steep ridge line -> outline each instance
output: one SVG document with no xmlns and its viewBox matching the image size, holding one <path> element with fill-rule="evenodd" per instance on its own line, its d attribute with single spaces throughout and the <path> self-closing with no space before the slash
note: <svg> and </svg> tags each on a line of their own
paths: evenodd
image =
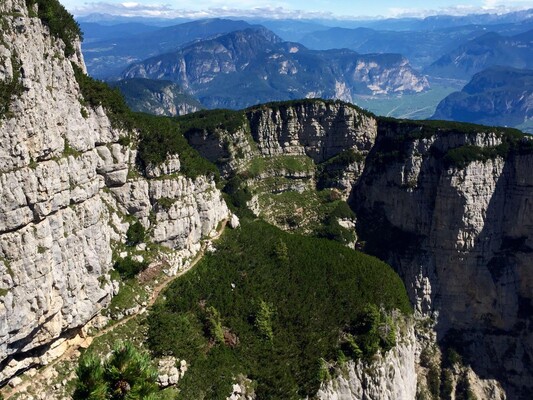
<svg viewBox="0 0 533 400">
<path fill-rule="evenodd" d="M 220 228 L 214 236 L 203 241 L 201 248 L 189 265 L 185 267 L 174 275 L 167 276 L 163 281 L 154 288 L 145 307 L 140 308 L 132 314 L 122 319 L 110 326 L 97 332 L 94 336 L 84 335 L 82 341 L 75 341 L 76 337 L 70 340 L 74 341 L 60 356 L 43 368 L 37 371 L 35 375 L 26 381 L 18 385 L 9 392 L 3 394 L 6 400 L 17 394 L 25 391 L 32 384 L 48 377 L 50 372 L 57 364 L 66 359 L 71 358 L 78 349 L 83 348 L 88 348 L 94 340 L 104 335 L 109 333 L 145 312 L 149 308 L 154 305 L 161 292 L 171 283 L 188 272 L 202 259 L 209 244 L 218 239 L 224 232 L 229 219 L 223 219 Z M 83 327 L 79 332 L 83 334 Z"/>
</svg>

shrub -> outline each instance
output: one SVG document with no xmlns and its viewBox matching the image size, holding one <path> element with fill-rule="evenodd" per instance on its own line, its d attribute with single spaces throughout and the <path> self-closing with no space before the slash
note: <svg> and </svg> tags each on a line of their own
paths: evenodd
<svg viewBox="0 0 533 400">
<path fill-rule="evenodd" d="M 127 342 L 116 344 L 110 357 L 103 363 L 98 357 L 91 353 L 85 353 L 80 359 L 77 369 L 76 389 L 73 395 L 73 400 L 101 400 L 110 399 L 117 400 L 122 399 L 155 400 L 158 387 L 156 383 L 157 371 L 151 363 L 149 355 L 136 349 L 133 344 Z"/>
<path fill-rule="evenodd" d="M 130 279 L 136 276 L 140 272 L 146 269 L 148 263 L 133 260 L 130 256 L 119 260 L 115 262 L 114 267 L 119 273 L 123 279 Z"/>
<path fill-rule="evenodd" d="M 130 225 L 126 233 L 127 245 L 132 246 L 141 243 L 145 240 L 145 229 L 143 225 L 138 221 L 136 221 L 136 222 Z"/>
<path fill-rule="evenodd" d="M 274 307 L 270 304 L 262 300 L 259 301 L 258 309 L 255 316 L 255 320 L 254 324 L 261 336 L 270 341 L 272 341 L 274 336 L 273 333 L 272 323 L 272 319 L 274 312 Z"/>
<path fill-rule="evenodd" d="M 208 343 L 203 334 L 202 324 L 198 318 L 194 313 L 176 313 L 168 310 L 158 304 L 151 310 L 148 322 L 148 345 L 155 355 L 173 355 L 178 358 L 188 360 L 192 360 L 206 351 Z"/>
<path fill-rule="evenodd" d="M 13 73 L 13 77 L 10 79 L 4 81 L 0 81 L 0 119 L 10 115 L 10 106 L 13 99 L 22 95 L 25 89 L 22 83 L 20 70 L 21 66 L 20 62 L 14 53 L 11 59 Z"/>
</svg>

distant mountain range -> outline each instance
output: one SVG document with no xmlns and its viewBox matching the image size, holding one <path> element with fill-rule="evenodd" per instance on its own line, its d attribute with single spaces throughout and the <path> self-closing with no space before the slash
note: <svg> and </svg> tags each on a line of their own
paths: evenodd
<svg viewBox="0 0 533 400">
<path fill-rule="evenodd" d="M 357 28 L 353 29 L 343 28 L 331 28 L 327 30 L 312 32 L 302 37 L 299 42 L 312 49 L 348 48 L 363 53 L 400 53 L 410 60 L 411 64 L 417 68 L 427 67 L 444 54 L 451 52 L 456 49 L 458 43 L 465 43 L 486 34 L 488 29 L 486 25 L 465 25 L 463 26 L 442 28 L 438 29 L 400 31 L 386 30 L 377 30 L 369 28 Z M 528 28 L 533 30 L 533 20 L 528 25 L 520 24 L 502 24 L 489 27 L 494 31 L 508 36 L 524 32 Z"/>
<path fill-rule="evenodd" d="M 285 42 L 272 32 L 261 26 L 234 32 L 194 43 L 175 52 L 157 56 L 131 66 L 124 71 L 123 78 L 144 78 L 169 80 L 178 83 L 195 96 L 207 107 L 243 108 L 260 102 L 312 97 L 335 98 L 351 102 L 353 94 L 382 94 L 420 92 L 429 88 L 427 80 L 411 68 L 407 59 L 398 54 L 384 54 L 362 55 L 350 50 L 314 51 L 294 42 Z"/>
<path fill-rule="evenodd" d="M 533 20 L 533 8 L 503 14 L 489 13 L 461 15 L 435 15 L 422 18 L 413 17 L 393 18 L 375 18 L 351 20 L 347 19 L 326 19 L 322 18 L 302 19 L 273 18 L 266 14 L 263 18 L 253 17 L 247 17 L 243 15 L 224 16 L 224 18 L 245 20 L 251 24 L 260 24 L 272 30 L 285 39 L 290 40 L 277 32 L 290 31 L 295 31 L 291 25 L 303 30 L 304 34 L 309 33 L 309 28 L 314 30 L 327 29 L 332 27 L 351 28 L 365 27 L 380 30 L 409 31 L 424 31 L 471 25 L 483 25 L 514 24 Z M 131 17 L 97 13 L 77 17 L 79 23 L 94 22 L 109 25 L 129 23 L 141 23 L 146 25 L 162 27 L 180 24 L 193 21 L 187 18 L 173 18 L 141 17 L 135 16 Z"/>
<path fill-rule="evenodd" d="M 139 79 L 128 79 L 109 83 L 110 85 L 119 89 L 123 95 L 128 105 L 133 111 L 144 112 L 156 115 L 175 116 L 183 115 L 200 110 L 204 107 L 196 99 L 189 95 L 178 85 L 172 82 L 159 80 Z"/>
<path fill-rule="evenodd" d="M 506 67 L 493 67 L 475 75 L 469 83 L 459 92 L 453 93 L 440 102 L 432 119 L 439 119 L 470 122 L 494 126 L 503 126 L 518 127 L 533 134 L 533 70 L 523 70 Z"/>
<path fill-rule="evenodd" d="M 118 76 L 123 69 L 131 63 L 140 61 L 153 56 L 176 50 L 187 43 L 250 27 L 251 25 L 246 22 L 220 19 L 208 19 L 199 21 L 190 22 L 140 33 L 134 35 L 111 33 L 119 37 L 102 41 L 94 41 L 83 45 L 84 56 L 88 71 L 92 76 L 102 79 L 107 79 Z M 121 31 L 128 30 L 137 25 L 129 25 Z M 88 24 L 84 25 L 87 29 Z"/>
<path fill-rule="evenodd" d="M 494 32 L 491 32 L 467 42 L 449 53 L 444 55 L 427 68 L 424 72 L 430 75 L 448 78 L 469 80 L 476 73 L 493 66 L 501 65 L 516 68 L 529 69 L 533 68 L 533 30 L 528 31 L 511 37 L 503 36 Z"/>
<path fill-rule="evenodd" d="M 529 130 L 524 106 L 513 97 L 519 93 L 518 88 L 502 90 L 483 86 L 475 75 L 489 68 L 491 79 L 518 79 L 521 85 L 528 84 L 509 72 L 515 69 L 533 69 L 533 9 L 504 14 L 485 14 L 349 21 L 345 20 L 299 20 L 255 18 L 245 20 L 213 19 L 189 21 L 184 19 L 130 18 L 105 15 L 91 15 L 77 19 L 85 33 L 84 54 L 89 73 L 95 77 L 109 81 L 126 79 L 113 85 L 122 91 L 131 107 L 141 111 L 169 115 L 181 114 L 203 107 L 243 108 L 257 103 L 306 97 L 336 98 L 361 104 L 379 114 L 389 115 L 406 106 L 411 115 L 427 118 L 441 101 L 434 117 L 513 126 Z M 495 113 L 503 111 L 497 99 L 506 99 L 518 109 L 515 114 L 508 108 L 499 119 Z M 445 96 L 461 87 L 472 78 L 471 84 L 443 100 Z M 499 65 L 512 68 L 503 70 L 493 67 Z M 482 106 L 484 102 L 491 103 L 494 108 Z M 481 110 L 488 110 L 484 120 Z M 460 109 L 469 106 L 468 112 Z"/>
</svg>

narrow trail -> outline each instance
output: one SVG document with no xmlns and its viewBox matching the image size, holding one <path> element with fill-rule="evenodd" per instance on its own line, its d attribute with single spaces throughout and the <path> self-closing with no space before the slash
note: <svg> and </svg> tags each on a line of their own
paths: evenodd
<svg viewBox="0 0 533 400">
<path fill-rule="evenodd" d="M 225 230 L 228 220 L 226 219 L 221 222 L 220 228 L 215 235 L 202 243 L 201 248 L 188 266 L 179 271 L 174 275 L 166 277 L 163 281 L 153 288 L 146 306 L 141 308 L 134 313 L 120 320 L 114 324 L 102 330 L 98 331 L 95 335 L 83 337 L 83 340 L 73 343 L 57 358 L 44 367 L 38 370 L 34 376 L 18 385 L 9 392 L 3 394 L 6 400 L 18 393 L 23 392 L 31 385 L 50 376 L 51 371 L 57 364 L 66 359 L 71 358 L 78 349 L 83 348 L 88 348 L 94 340 L 109 333 L 145 312 L 149 308 L 153 306 L 162 291 L 172 282 L 176 279 L 182 276 L 192 269 L 204 256 L 208 243 L 218 239 L 222 235 Z"/>
</svg>

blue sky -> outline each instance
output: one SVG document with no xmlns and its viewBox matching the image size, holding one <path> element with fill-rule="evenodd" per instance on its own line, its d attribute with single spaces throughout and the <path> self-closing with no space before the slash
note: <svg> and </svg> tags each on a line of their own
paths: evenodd
<svg viewBox="0 0 533 400">
<path fill-rule="evenodd" d="M 101 1 L 79 0 L 60 0 L 74 15 L 80 15 L 97 12 L 125 15 L 146 15 L 166 17 L 199 17 L 235 15 L 281 17 L 319 18 L 338 17 L 342 18 L 372 16 L 394 17 L 405 16 L 424 16 L 444 13 L 459 15 L 478 12 L 503 12 L 518 9 L 533 8 L 533 0 L 449 0 L 429 2 L 425 0 L 396 1 L 392 0 L 366 0 L 362 1 L 336 0 L 199 0 L 190 1 L 170 0 L 113 0 Z"/>
</svg>

